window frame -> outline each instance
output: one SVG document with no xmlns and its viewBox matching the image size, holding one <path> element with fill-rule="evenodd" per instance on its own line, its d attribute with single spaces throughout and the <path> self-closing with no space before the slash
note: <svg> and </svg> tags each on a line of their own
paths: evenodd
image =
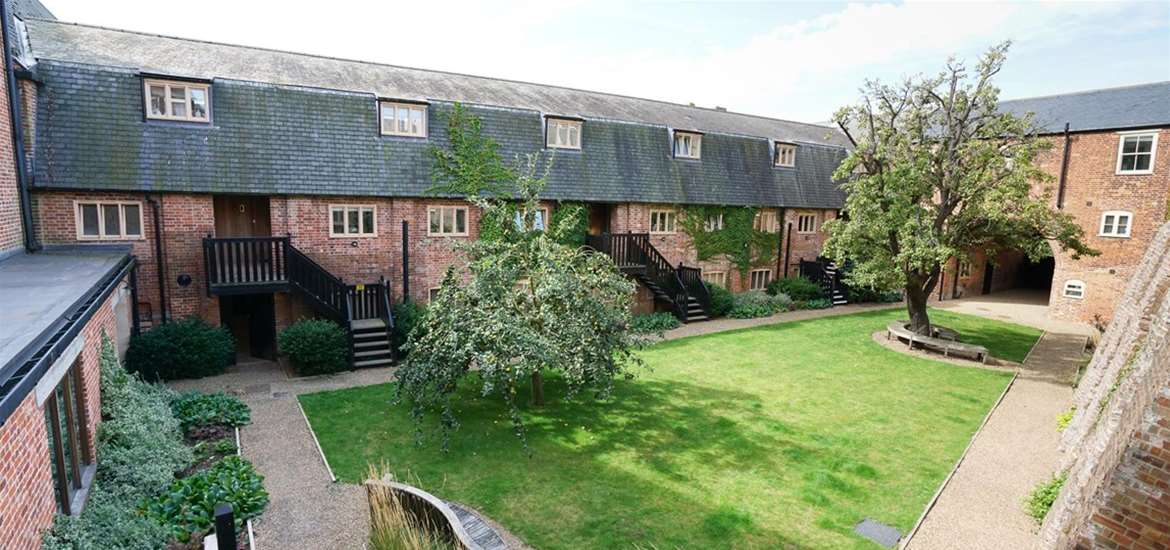
<svg viewBox="0 0 1170 550">
<path fill-rule="evenodd" d="M 778 232 L 780 226 L 779 221 L 779 216 L 777 212 L 768 210 L 762 210 L 758 212 L 753 220 L 753 230 L 769 233 L 774 233 Z"/>
<path fill-rule="evenodd" d="M 583 120 L 565 117 L 547 116 L 545 120 L 545 148 L 575 150 L 581 150 L 583 141 Z M 560 135 L 554 130 L 554 126 L 561 126 L 576 127 L 576 145 L 568 144 L 563 144 L 553 141 L 554 137 Z"/>
<path fill-rule="evenodd" d="M 1074 279 L 1070 279 L 1063 282 L 1061 295 L 1065 298 L 1083 300 L 1087 291 L 1087 285 L 1082 280 Z M 1070 286 L 1076 288 L 1079 295 L 1069 293 Z"/>
<path fill-rule="evenodd" d="M 817 233 L 818 225 L 818 213 L 798 213 L 796 222 L 796 232 L 799 234 L 813 234 Z M 811 229 L 805 230 L 802 223 L 804 219 L 811 219 Z"/>
<path fill-rule="evenodd" d="M 727 271 L 723 270 L 712 270 L 714 271 L 701 270 L 701 278 L 705 284 L 715 284 L 727 289 Z M 718 281 L 711 281 L 707 279 L 714 275 L 718 275 Z"/>
<path fill-rule="evenodd" d="M 469 207 L 465 206 L 444 205 L 428 206 L 426 224 L 428 236 L 437 237 L 468 237 L 470 233 L 470 227 L 471 223 Z M 457 212 L 461 210 L 464 212 L 464 228 L 462 232 L 443 232 L 443 218 L 442 209 L 451 209 Z M 439 211 L 440 232 L 433 232 L 430 224 L 431 212 Z M 454 224 L 457 219 L 457 214 L 453 214 L 452 219 Z"/>
<path fill-rule="evenodd" d="M 441 286 L 437 286 L 428 288 L 427 299 L 427 303 L 430 304 L 434 302 L 438 297 L 441 290 Z"/>
<path fill-rule="evenodd" d="M 534 227 L 532 231 L 548 231 L 549 229 L 551 212 L 549 207 L 545 206 L 541 206 L 535 209 L 541 213 L 543 227 L 538 229 Z M 523 223 L 523 216 L 525 212 L 518 208 L 515 212 L 514 221 L 516 225 L 516 229 L 521 232 L 524 232 Z"/>
<path fill-rule="evenodd" d="M 773 146 L 773 166 L 789 168 L 795 167 L 796 159 L 796 151 L 797 145 L 792 143 L 776 141 Z M 790 158 L 789 162 L 782 162 L 782 158 L 789 155 L 781 155 L 781 148 L 790 153 Z"/>
<path fill-rule="evenodd" d="M 749 290 L 758 291 L 764 291 L 772 279 L 772 268 L 762 268 L 760 269 L 754 269 L 749 272 Z M 758 288 L 756 285 L 756 273 L 764 273 L 762 284 Z"/>
<path fill-rule="evenodd" d="M 85 402 L 85 390 L 81 359 L 77 358 L 65 371 L 42 405 L 46 424 L 50 465 L 50 479 L 53 484 L 53 493 L 57 509 L 60 513 L 73 516 L 80 514 L 92 483 L 96 460 L 88 443 L 90 439 L 90 430 Z M 64 406 L 65 418 L 61 418 L 60 406 Z M 68 459 L 62 444 L 68 444 Z M 62 419 L 64 423 L 64 435 L 62 431 Z"/>
<path fill-rule="evenodd" d="M 650 209 L 648 217 L 648 222 L 649 234 L 654 235 L 667 235 L 677 233 L 677 227 L 678 223 L 677 216 L 677 210 L 671 209 Z M 663 215 L 670 221 L 670 226 L 668 230 L 654 230 L 654 220 L 656 214 Z"/>
<path fill-rule="evenodd" d="M 681 130 L 673 130 L 671 142 L 672 154 L 673 158 L 688 160 L 701 160 L 703 135 L 701 132 Z M 692 144 L 693 154 L 680 154 L 678 145 L 679 139 L 686 136 L 692 137 Z"/>
<path fill-rule="evenodd" d="M 143 210 L 141 201 L 107 200 L 74 200 L 74 207 L 76 238 L 80 241 L 112 241 L 145 240 L 145 227 L 143 223 Z M 107 236 L 105 229 L 106 222 L 102 207 L 118 205 L 119 211 L 119 218 L 120 234 L 116 236 Z M 84 222 L 82 214 L 82 206 L 95 205 L 97 209 L 98 235 L 84 235 Z M 138 210 L 138 222 L 139 234 L 135 235 L 126 234 L 126 215 L 125 206 L 136 206 Z"/>
<path fill-rule="evenodd" d="M 1100 219 L 1098 236 L 1110 238 L 1130 238 L 1132 234 L 1132 229 L 1134 218 L 1132 212 L 1120 210 L 1113 210 L 1103 212 Z M 1123 233 L 1116 231 L 1119 226 L 1118 221 L 1123 215 L 1127 221 L 1125 225 L 1125 232 Z M 1112 231 L 1106 233 L 1106 217 L 1113 216 Z"/>
<path fill-rule="evenodd" d="M 179 122 L 210 124 L 212 117 L 212 87 L 210 82 L 178 80 L 161 78 L 143 78 L 143 110 L 145 119 Z M 172 87 L 182 87 L 184 90 L 187 114 L 183 116 L 178 116 L 171 114 L 173 100 L 171 92 Z M 151 105 L 151 86 L 164 86 L 164 104 L 167 114 L 157 115 L 152 112 Z M 195 117 L 193 107 L 194 103 L 192 89 L 198 89 L 203 91 L 206 98 L 206 117 Z"/>
<path fill-rule="evenodd" d="M 377 220 L 377 207 L 373 204 L 329 204 L 328 209 L 329 238 L 372 238 L 377 236 L 378 221 Z M 358 233 L 350 233 L 348 223 L 348 212 L 355 209 L 358 213 Z M 367 233 L 361 231 L 362 227 L 362 212 L 366 210 L 372 211 L 372 223 L 371 232 Z M 343 232 L 339 233 L 335 232 L 333 215 L 335 211 L 343 211 Z"/>
<path fill-rule="evenodd" d="M 1118 144 L 1115 171 L 1115 175 L 1149 175 L 1154 173 L 1154 166 L 1155 166 L 1159 131 L 1141 131 L 1119 132 Z M 1143 137 L 1152 137 L 1151 149 L 1149 153 L 1150 159 L 1149 168 L 1144 170 L 1122 170 L 1122 163 L 1124 155 L 1124 144 L 1127 138 L 1135 138 L 1139 139 Z M 1131 154 L 1135 156 L 1146 154 L 1136 152 Z"/>
<path fill-rule="evenodd" d="M 719 213 L 714 215 L 708 215 L 704 221 L 704 231 L 708 233 L 719 231 L 724 229 L 725 226 L 723 213 Z"/>
<path fill-rule="evenodd" d="M 377 103 L 377 113 L 379 124 L 379 135 L 385 136 L 420 139 L 429 139 L 429 104 L 422 102 L 414 102 L 399 100 L 379 99 Z M 415 110 L 421 110 L 421 133 L 401 132 L 387 128 L 386 118 L 383 113 L 388 106 L 395 108 L 395 116 L 391 121 L 397 121 L 397 109 L 404 109 L 409 112 Z M 397 126 L 393 122 L 391 126 Z"/>
</svg>

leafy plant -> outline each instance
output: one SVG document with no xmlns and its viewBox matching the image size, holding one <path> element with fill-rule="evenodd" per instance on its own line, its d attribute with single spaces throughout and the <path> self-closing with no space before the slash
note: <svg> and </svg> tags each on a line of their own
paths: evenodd
<svg viewBox="0 0 1170 550">
<path fill-rule="evenodd" d="M 636 333 L 642 334 L 661 333 L 681 326 L 681 323 L 677 317 L 671 313 L 665 312 L 657 312 L 646 314 L 634 315 L 631 322 L 630 330 Z"/>
<path fill-rule="evenodd" d="M 901 301 L 902 297 L 900 292 L 896 291 L 880 291 L 869 287 L 863 286 L 849 286 L 848 293 L 849 301 L 856 303 L 891 303 Z"/>
<path fill-rule="evenodd" d="M 494 140 L 483 135 L 481 120 L 460 103 L 456 103 L 451 111 L 439 114 L 446 118 L 449 149 L 431 145 L 429 151 L 433 161 L 432 178 L 434 185 L 429 189 L 430 193 L 476 197 L 483 195 L 501 195 L 511 191 L 509 184 L 515 179 L 513 173 L 503 162 L 498 152 L 499 146 Z"/>
<path fill-rule="evenodd" d="M 1059 494 L 1067 478 L 1067 473 L 1061 473 L 1058 475 L 1054 475 L 1051 480 L 1037 484 L 1036 486 L 1025 500 L 1024 504 L 1026 512 L 1039 523 L 1043 521 Z"/>
<path fill-rule="evenodd" d="M 744 207 L 702 206 L 687 206 L 682 208 L 682 215 L 679 220 L 680 227 L 691 239 L 695 248 L 698 260 L 702 261 L 721 255 L 726 256 L 745 277 L 753 266 L 772 263 L 779 248 L 779 236 L 775 233 L 755 229 L 755 217 L 760 212 L 758 208 Z M 707 231 L 707 219 L 722 216 L 723 224 L 721 229 Z"/>
<path fill-rule="evenodd" d="M 734 295 L 731 291 L 724 287 L 716 284 L 709 284 L 707 285 L 711 298 L 711 303 L 712 315 L 715 317 L 723 317 L 728 315 L 734 306 L 735 300 Z"/>
<path fill-rule="evenodd" d="M 1058 432 L 1063 432 L 1069 425 L 1075 415 L 1076 407 L 1074 406 L 1069 410 L 1059 414 L 1056 418 L 1056 425 Z"/>
<path fill-rule="evenodd" d="M 816 299 L 799 301 L 795 302 L 795 309 L 808 310 L 827 309 L 832 307 L 833 305 L 831 300 L 827 298 L 818 298 Z"/>
<path fill-rule="evenodd" d="M 785 294 L 795 301 L 805 301 L 818 299 L 826 297 L 823 287 L 816 283 L 804 277 L 794 277 L 790 278 L 782 278 L 773 280 L 767 285 L 766 290 L 768 294 L 775 295 L 782 293 Z"/>
<path fill-rule="evenodd" d="M 347 337 L 342 327 L 332 321 L 324 319 L 306 319 L 297 322 L 282 331 L 279 336 L 278 341 L 281 352 L 286 355 L 297 372 L 302 375 L 313 375 L 333 373 L 348 369 Z"/>
<path fill-rule="evenodd" d="M 221 392 L 210 394 L 206 394 L 198 392 L 190 392 L 175 397 L 170 403 L 171 409 L 184 431 L 197 427 L 216 425 L 235 427 L 243 426 L 250 422 L 250 408 L 238 398 Z"/>
<path fill-rule="evenodd" d="M 393 305 L 392 310 L 394 317 L 394 326 L 391 333 L 392 345 L 402 354 L 406 353 L 404 347 L 411 333 L 418 327 L 422 325 L 422 320 L 427 310 L 425 305 L 420 303 L 411 301 Z"/>
<path fill-rule="evenodd" d="M 204 377 L 222 373 L 234 358 L 234 347 L 232 339 L 226 329 L 212 326 L 198 317 L 188 317 L 158 326 L 131 339 L 126 356 L 126 368 L 131 372 L 138 373 L 147 380 L 154 381 Z"/>
<path fill-rule="evenodd" d="M 727 316 L 740 319 L 767 317 L 779 312 L 785 311 L 791 308 L 792 302 L 787 295 L 779 294 L 774 296 L 760 291 L 749 291 L 734 295 L 734 305 Z"/>
<path fill-rule="evenodd" d="M 550 227 L 559 228 L 558 234 L 553 237 L 559 244 L 572 247 L 584 246 L 589 227 L 588 212 L 585 203 L 575 202 L 565 202 L 557 205 L 551 214 Z"/>
<path fill-rule="evenodd" d="M 249 462 L 237 456 L 230 456 L 217 463 L 207 470 L 175 481 L 159 496 L 146 502 L 143 506 L 144 514 L 162 524 L 170 527 L 172 535 L 181 542 L 186 543 L 194 536 L 200 536 L 211 531 L 214 525 L 214 507 L 220 503 L 232 504 L 237 529 L 241 527 L 246 520 L 259 515 L 268 504 L 268 494 L 263 485 L 263 476 L 257 473 Z"/>
</svg>

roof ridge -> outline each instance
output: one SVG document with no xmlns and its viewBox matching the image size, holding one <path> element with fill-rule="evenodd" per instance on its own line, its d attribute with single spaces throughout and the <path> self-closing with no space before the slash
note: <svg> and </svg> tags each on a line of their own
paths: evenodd
<svg viewBox="0 0 1170 550">
<path fill-rule="evenodd" d="M 107 26 L 41 18 L 28 18 L 36 21 L 54 24 L 96 29 L 129 34 L 227 47 L 307 57 L 311 58 L 399 69 L 433 73 L 524 85 L 558 89 L 662 104 L 672 106 L 713 112 L 819 128 L 834 129 L 833 126 L 827 125 L 732 111 L 726 109 L 705 107 L 637 96 L 587 89 L 555 84 L 547 84 L 529 81 L 471 74 L 445 70 L 431 69 L 388 63 L 294 51 L 260 46 L 253 46 L 223 42 L 111 27 Z"/>
<path fill-rule="evenodd" d="M 1024 101 L 1081 95 L 1085 95 L 1104 92 L 1109 92 L 1129 89 L 1163 85 L 1170 85 L 1170 79 L 1163 81 L 1158 81 L 1110 87 L 1097 88 L 1061 93 L 1024 97 L 999 101 L 1000 104 L 1015 102 Z"/>
</svg>

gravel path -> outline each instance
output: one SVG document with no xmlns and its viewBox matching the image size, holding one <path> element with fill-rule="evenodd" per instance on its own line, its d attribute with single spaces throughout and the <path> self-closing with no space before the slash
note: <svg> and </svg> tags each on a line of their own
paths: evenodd
<svg viewBox="0 0 1170 550">
<path fill-rule="evenodd" d="M 974 441 L 967 454 L 912 538 L 904 544 L 907 549 L 1025 549 L 1035 546 L 1037 523 L 1023 512 L 1022 502 L 1036 484 L 1051 477 L 1059 464 L 1058 439 L 1055 418 L 1071 406 L 1073 390 L 1071 384 L 1081 360 L 1086 342 L 1084 335 L 1045 333 L 1025 361 L 1019 375 Z"/>
</svg>

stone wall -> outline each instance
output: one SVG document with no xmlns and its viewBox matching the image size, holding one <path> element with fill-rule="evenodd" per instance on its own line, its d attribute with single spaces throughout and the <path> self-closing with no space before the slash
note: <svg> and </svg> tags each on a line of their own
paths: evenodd
<svg viewBox="0 0 1170 550">
<path fill-rule="evenodd" d="M 1170 224 L 1164 224 L 1153 239 L 1143 260 L 1137 265 L 1110 324 L 1080 382 L 1075 395 L 1076 414 L 1062 436 L 1063 458 L 1061 468 L 1069 478 L 1039 533 L 1043 548 L 1164 548 L 1170 546 Z"/>
</svg>

